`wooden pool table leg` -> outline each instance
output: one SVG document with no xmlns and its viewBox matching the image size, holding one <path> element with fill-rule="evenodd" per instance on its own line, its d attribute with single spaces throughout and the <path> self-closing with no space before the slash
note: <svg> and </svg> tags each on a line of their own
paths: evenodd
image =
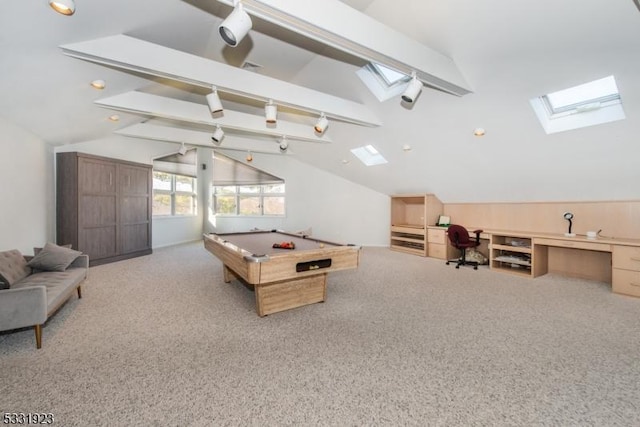
<svg viewBox="0 0 640 427">
<path fill-rule="evenodd" d="M 223 265 L 223 274 L 224 282 L 226 283 L 230 283 L 232 278 L 233 274 L 230 270 L 226 265 Z"/>
</svg>

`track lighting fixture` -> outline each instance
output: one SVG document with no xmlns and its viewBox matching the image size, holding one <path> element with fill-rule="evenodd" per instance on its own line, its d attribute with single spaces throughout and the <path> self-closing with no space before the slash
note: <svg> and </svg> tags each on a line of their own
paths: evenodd
<svg viewBox="0 0 640 427">
<path fill-rule="evenodd" d="M 185 155 L 187 151 L 187 149 L 183 141 L 181 144 L 181 146 L 178 151 L 179 154 L 181 155 Z"/>
<path fill-rule="evenodd" d="M 236 3 L 233 12 L 222 22 L 218 28 L 220 36 L 221 36 L 224 42 L 230 46 L 235 47 L 246 35 L 252 27 L 252 22 L 250 17 L 243 9 L 241 3 Z"/>
<path fill-rule="evenodd" d="M 206 95 L 206 99 L 210 110 L 212 114 L 220 113 L 224 110 L 217 92 L 217 89 L 214 85 L 212 88 L 212 93 Z"/>
<path fill-rule="evenodd" d="M 272 100 L 269 100 L 267 104 L 265 106 L 265 111 L 266 123 L 269 124 L 275 124 L 277 121 L 277 107 L 273 102 Z"/>
<path fill-rule="evenodd" d="M 211 137 L 212 140 L 215 145 L 219 145 L 221 143 L 222 139 L 224 136 L 224 131 L 221 129 L 220 125 L 217 125 L 215 130 Z"/>
<path fill-rule="evenodd" d="M 288 142 L 286 136 L 287 135 L 283 135 L 280 141 L 280 143 L 279 147 L 281 152 L 284 153 L 287 151 L 288 147 Z"/>
<path fill-rule="evenodd" d="M 314 128 L 315 132 L 319 133 L 320 134 L 324 133 L 325 130 L 328 125 L 328 120 L 325 115 L 326 114 L 322 113 L 315 125 Z"/>
<path fill-rule="evenodd" d="M 412 73 L 412 78 L 404 92 L 402 96 L 402 100 L 408 103 L 413 103 L 417 97 L 420 93 L 423 85 L 421 81 L 417 79 L 415 72 Z"/>
<path fill-rule="evenodd" d="M 48 2 L 50 6 L 57 12 L 64 15 L 69 16 L 74 14 L 75 10 L 75 5 L 73 0 L 49 0 Z"/>
<path fill-rule="evenodd" d="M 251 153 L 249 150 L 246 157 L 246 161 L 248 162 L 252 162 L 253 158 Z"/>
</svg>

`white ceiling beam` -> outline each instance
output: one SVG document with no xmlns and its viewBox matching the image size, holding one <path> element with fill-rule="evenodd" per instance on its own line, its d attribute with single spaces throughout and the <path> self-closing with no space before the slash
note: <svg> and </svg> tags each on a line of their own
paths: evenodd
<svg viewBox="0 0 640 427">
<path fill-rule="evenodd" d="M 316 114 L 324 112 L 326 116 L 366 126 L 378 126 L 382 124 L 375 114 L 362 104 L 265 76 L 215 61 L 123 35 L 116 35 L 103 38 L 60 46 L 66 55 L 97 63 L 187 83 L 192 85 L 210 88 L 214 85 L 220 91 L 266 102 L 271 99 L 276 104 Z"/>
<path fill-rule="evenodd" d="M 280 151 L 278 142 L 252 140 L 244 138 L 225 135 L 225 137 L 220 145 L 214 145 L 211 140 L 211 133 L 207 132 L 161 125 L 146 122 L 133 125 L 117 130 L 113 133 L 124 136 L 141 139 L 166 142 L 184 143 L 188 145 L 219 149 L 269 154 L 294 154 L 290 147 L 285 153 Z"/>
<path fill-rule="evenodd" d="M 415 71 L 418 78 L 426 84 L 459 96 L 473 92 L 453 61 L 453 60 L 430 48 L 379 22 L 338 0 L 324 0 L 320 2 L 314 2 L 295 0 L 242 0 L 243 9 L 250 14 L 371 62 L 375 62 L 409 75 Z M 234 0 L 217 0 L 222 3 L 233 5 Z"/>
<path fill-rule="evenodd" d="M 287 138 L 310 142 L 331 143 L 331 138 L 325 134 L 319 136 L 314 132 L 313 126 L 289 122 L 279 119 L 274 127 L 267 127 L 264 116 L 258 116 L 225 109 L 222 117 L 214 118 L 206 105 L 199 104 L 135 91 L 125 93 L 94 101 L 98 106 L 120 111 L 198 124 L 202 124 L 214 127 L 219 124 L 225 131 L 232 129 L 276 137 L 287 136 Z"/>
</svg>

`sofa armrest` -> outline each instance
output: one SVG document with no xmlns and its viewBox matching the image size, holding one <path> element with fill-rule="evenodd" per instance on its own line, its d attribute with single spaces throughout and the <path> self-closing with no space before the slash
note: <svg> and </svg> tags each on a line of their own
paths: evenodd
<svg viewBox="0 0 640 427">
<path fill-rule="evenodd" d="M 47 318 L 47 298 L 45 286 L 29 286 L 24 288 L 0 290 L 0 330 L 8 330 L 44 324 Z"/>
<path fill-rule="evenodd" d="M 83 268 L 87 269 L 89 266 L 89 259 L 88 255 L 84 254 L 78 256 L 69 266 L 68 268 Z"/>
</svg>

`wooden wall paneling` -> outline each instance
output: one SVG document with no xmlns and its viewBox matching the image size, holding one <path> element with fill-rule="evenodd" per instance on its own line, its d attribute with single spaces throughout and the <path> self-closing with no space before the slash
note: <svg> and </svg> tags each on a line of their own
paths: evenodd
<svg viewBox="0 0 640 427">
<path fill-rule="evenodd" d="M 452 223 L 475 227 L 498 230 L 513 230 L 527 232 L 550 233 L 561 234 L 568 231 L 568 223 L 563 217 L 564 212 L 571 211 L 574 215 L 572 231 L 577 234 L 584 234 L 588 231 L 595 231 L 602 230 L 601 236 L 640 239 L 640 200 L 626 201 L 564 202 L 499 203 L 445 203 L 443 208 L 444 214 L 450 216 Z"/>
</svg>

